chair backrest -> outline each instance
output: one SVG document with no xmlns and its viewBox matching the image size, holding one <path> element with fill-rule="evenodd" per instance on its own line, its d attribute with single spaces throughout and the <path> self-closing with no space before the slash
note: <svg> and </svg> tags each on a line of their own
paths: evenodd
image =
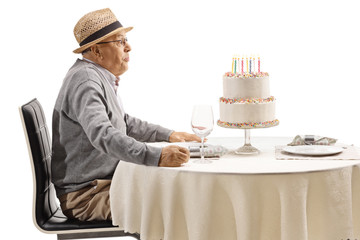
<svg viewBox="0 0 360 240">
<path fill-rule="evenodd" d="M 42 229 L 43 224 L 52 217 L 59 208 L 58 203 L 57 205 L 54 186 L 51 181 L 51 141 L 48 130 L 44 113 L 41 105 L 37 99 L 34 99 L 20 107 L 20 113 L 28 146 L 31 163 L 34 182 L 34 190 L 33 213 L 34 222 Z"/>
</svg>

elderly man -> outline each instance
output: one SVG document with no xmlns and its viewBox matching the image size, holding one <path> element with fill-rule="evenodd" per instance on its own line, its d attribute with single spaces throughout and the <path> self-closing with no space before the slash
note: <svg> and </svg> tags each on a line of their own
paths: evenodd
<svg viewBox="0 0 360 240">
<path fill-rule="evenodd" d="M 124 28 L 109 9 L 102 9 L 87 14 L 79 20 L 74 29 L 74 35 L 80 46 L 73 52 L 82 53 L 83 58 L 77 60 L 67 73 L 55 104 L 53 116 L 53 130 L 52 179 L 63 211 L 66 216 L 86 221 L 95 220 L 111 219 L 109 199 L 109 189 L 112 177 L 119 160 L 152 166 L 176 167 L 188 161 L 190 152 L 186 149 L 176 146 L 157 148 L 143 142 L 166 141 L 172 142 L 191 141 L 201 141 L 196 135 L 182 132 L 177 132 L 140 120 L 125 113 L 121 100 L 117 94 L 117 89 L 119 78 L 128 68 L 130 46 L 125 35 L 132 27 Z"/>
</svg>

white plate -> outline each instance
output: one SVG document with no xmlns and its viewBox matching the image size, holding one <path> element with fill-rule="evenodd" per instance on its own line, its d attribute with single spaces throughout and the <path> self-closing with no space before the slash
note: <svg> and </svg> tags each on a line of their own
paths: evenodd
<svg viewBox="0 0 360 240">
<path fill-rule="evenodd" d="M 283 148 L 283 151 L 294 154 L 306 155 L 313 156 L 322 156 L 331 155 L 339 153 L 343 151 L 342 147 L 333 146 L 315 145 L 301 145 L 297 146 L 288 146 Z"/>
</svg>

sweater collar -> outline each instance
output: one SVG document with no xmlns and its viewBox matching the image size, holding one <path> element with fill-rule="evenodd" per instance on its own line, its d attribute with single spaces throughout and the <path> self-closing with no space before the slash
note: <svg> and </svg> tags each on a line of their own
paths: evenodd
<svg viewBox="0 0 360 240">
<path fill-rule="evenodd" d="M 114 90 L 116 91 L 117 86 L 116 80 L 117 82 L 119 81 L 119 77 L 117 77 L 109 71 L 103 67 L 96 63 L 88 59 L 83 57 L 82 61 L 84 61 L 93 64 L 102 74 L 108 81 Z"/>
</svg>

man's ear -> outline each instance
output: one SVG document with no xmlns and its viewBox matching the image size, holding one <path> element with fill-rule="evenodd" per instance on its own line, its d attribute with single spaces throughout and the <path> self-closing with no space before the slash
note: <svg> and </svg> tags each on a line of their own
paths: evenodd
<svg viewBox="0 0 360 240">
<path fill-rule="evenodd" d="M 101 51 L 97 45 L 96 44 L 92 46 L 91 47 L 91 51 L 96 58 L 102 59 L 102 55 Z"/>
</svg>

